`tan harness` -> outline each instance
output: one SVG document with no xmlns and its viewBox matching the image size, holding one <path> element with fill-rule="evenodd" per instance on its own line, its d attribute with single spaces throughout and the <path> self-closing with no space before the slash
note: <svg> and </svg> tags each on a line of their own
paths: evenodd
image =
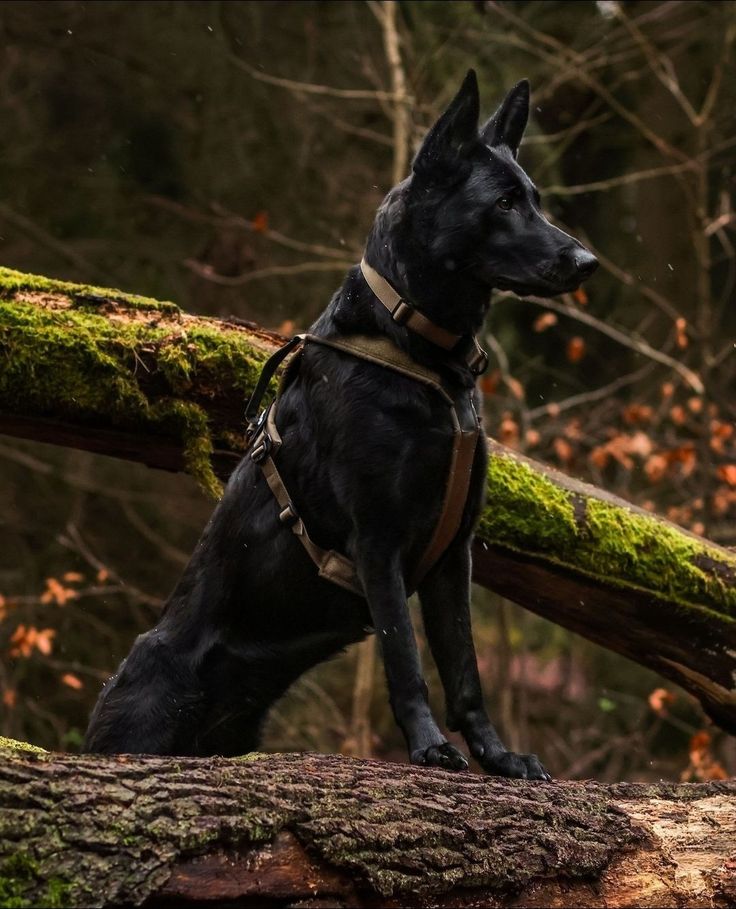
<svg viewBox="0 0 736 909">
<path fill-rule="evenodd" d="M 272 356 L 265 366 L 246 410 L 249 421 L 247 437 L 251 459 L 259 466 L 280 508 L 279 518 L 297 537 L 317 567 L 319 575 L 360 596 L 365 596 L 353 562 L 343 554 L 322 548 L 309 536 L 303 520 L 297 513 L 274 459 L 283 442 L 276 426 L 276 408 L 287 383 L 282 379 L 276 398 L 258 417 L 256 413 L 269 382 L 279 364 L 292 352 L 300 356 L 305 345 L 311 343 L 325 346 L 384 367 L 415 380 L 433 389 L 448 406 L 453 432 L 453 442 L 441 512 L 433 533 L 410 578 L 410 588 L 414 590 L 451 543 L 459 529 L 468 493 L 473 461 L 480 431 L 480 421 L 473 405 L 472 390 L 468 390 L 468 407 L 459 414 L 437 373 L 417 363 L 387 337 L 358 335 L 335 338 L 326 338 L 308 334 L 296 336 Z M 468 360 L 477 369 L 487 363 L 485 354 L 474 339 L 475 347 Z M 297 360 L 291 360 L 284 378 L 289 379 Z M 434 330 L 445 331 L 421 316 Z M 411 329 L 423 334 L 425 326 L 416 327 L 416 323 Z M 372 290 L 378 296 L 374 281 L 369 281 Z M 451 335 L 454 339 L 452 347 L 460 338 Z M 364 273 L 369 266 L 361 263 Z M 391 306 L 379 297 L 390 311 Z M 417 310 L 411 307 L 412 313 L 420 315 Z M 388 283 L 374 272 L 388 287 Z"/>
</svg>

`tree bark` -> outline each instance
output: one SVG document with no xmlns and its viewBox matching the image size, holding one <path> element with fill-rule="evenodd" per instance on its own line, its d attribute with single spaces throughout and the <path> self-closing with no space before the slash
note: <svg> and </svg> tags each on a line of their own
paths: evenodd
<svg viewBox="0 0 736 909">
<path fill-rule="evenodd" d="M 0 433 L 82 448 L 170 470 L 188 469 L 213 494 L 243 453 L 243 406 L 263 363 L 283 339 L 254 325 L 190 316 L 174 305 L 113 291 L 64 283 L 0 269 Z M 477 531 L 474 552 L 474 580 L 536 612 L 661 673 L 696 696 L 712 719 L 724 728 L 736 733 L 736 555 L 599 489 L 577 481 L 491 442 L 487 506 Z"/>
<path fill-rule="evenodd" d="M 3 751 L 0 760 L 0 904 L 11 906 L 181 906 L 192 905 L 300 907 L 453 906 L 606 906 L 731 906 L 736 898 L 736 783 L 660 784 L 533 783 L 321 755 L 256 755 L 249 759 L 166 759 L 141 756 L 97 757 Z"/>
</svg>

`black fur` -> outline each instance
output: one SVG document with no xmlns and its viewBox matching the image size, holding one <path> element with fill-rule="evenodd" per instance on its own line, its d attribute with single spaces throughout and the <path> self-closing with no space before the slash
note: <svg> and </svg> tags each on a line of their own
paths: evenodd
<svg viewBox="0 0 736 909">
<path fill-rule="evenodd" d="M 431 714 L 407 606 L 407 582 L 438 518 L 446 480 L 452 432 L 446 406 L 437 394 L 411 379 L 319 345 L 307 345 L 298 373 L 280 400 L 277 422 L 284 444 L 277 457 L 279 470 L 312 537 L 325 548 L 333 548 L 353 558 L 366 592 L 365 600 L 323 580 L 295 536 L 278 519 L 279 509 L 258 468 L 247 455 L 238 466 L 157 626 L 139 639 L 98 700 L 85 742 L 86 751 L 237 755 L 255 748 L 267 709 L 302 672 L 374 630 L 382 652 L 394 715 L 406 738 L 412 762 L 461 769 L 468 763 L 444 736 Z M 478 131 L 478 86 L 471 70 L 453 102 L 428 135 L 413 164 L 413 174 L 387 195 L 368 238 L 366 260 L 436 323 L 464 337 L 465 347 L 482 325 L 492 287 L 549 295 L 575 288 L 595 268 L 595 257 L 542 216 L 535 188 L 515 159 L 528 114 L 528 83 L 516 85 L 492 119 Z M 484 710 L 471 633 L 469 609 L 471 534 L 483 503 L 487 455 L 484 438 L 478 444 L 462 526 L 453 543 L 419 587 L 424 624 L 445 690 L 449 728 L 461 731 L 473 755 L 488 772 L 517 777 L 549 778 L 536 756 L 506 752 Z M 310 331 L 326 336 L 360 333 L 388 335 L 414 358 L 440 372 L 459 407 L 467 407 L 474 380 L 457 352 L 447 353 L 394 323 L 372 294 L 356 266 Z"/>
</svg>

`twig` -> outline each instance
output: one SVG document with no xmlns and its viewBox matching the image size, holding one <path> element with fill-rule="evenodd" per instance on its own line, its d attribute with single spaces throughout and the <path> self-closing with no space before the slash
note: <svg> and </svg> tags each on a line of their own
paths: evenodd
<svg viewBox="0 0 736 909">
<path fill-rule="evenodd" d="M 115 572 L 97 558 L 88 547 L 76 526 L 69 522 L 65 529 L 65 535 L 61 534 L 58 538 L 59 543 L 68 549 L 77 552 L 89 564 L 98 571 L 104 571 L 119 584 L 127 589 L 127 592 L 141 602 L 159 609 L 163 606 L 163 602 L 160 598 L 152 596 L 127 583 Z"/>
<path fill-rule="evenodd" d="M 578 406 L 607 398 L 625 386 L 635 383 L 641 379 L 655 368 L 655 364 L 650 362 L 634 372 L 619 378 L 606 385 L 594 390 L 577 394 L 560 401 L 530 409 L 527 414 L 531 420 L 554 413 L 555 415 Z"/>
<path fill-rule="evenodd" d="M 189 556 L 171 544 L 149 526 L 129 503 L 121 501 L 120 506 L 125 516 L 132 526 L 147 540 L 155 545 L 160 552 L 172 561 L 180 565 L 186 565 L 189 561 Z"/>
<path fill-rule="evenodd" d="M 345 250 L 309 243 L 295 239 L 269 228 L 261 229 L 254 226 L 253 222 L 226 209 L 217 203 L 211 202 L 212 214 L 195 209 L 161 196 L 150 195 L 145 197 L 144 201 L 171 212 L 190 221 L 210 224 L 224 228 L 239 229 L 249 233 L 258 233 L 281 246 L 297 251 L 306 252 L 327 258 L 344 259 Z M 357 248 L 356 256 L 360 254 Z"/>
<path fill-rule="evenodd" d="M 653 348 L 643 340 L 635 338 L 623 331 L 616 328 L 577 308 L 572 304 L 552 299 L 540 298 L 532 296 L 525 296 L 524 300 L 534 304 L 560 313 L 585 324 L 597 330 L 623 345 L 644 356 L 668 366 L 679 374 L 697 394 L 704 393 L 704 386 L 699 376 L 683 364 L 669 356 Z M 498 295 L 500 299 L 518 299 L 511 292 L 504 292 Z"/>
<path fill-rule="evenodd" d="M 553 37 L 532 27 L 521 17 L 512 12 L 503 4 L 494 4 L 492 12 L 510 22 L 516 27 L 532 37 L 543 47 L 549 47 L 559 56 L 573 64 L 580 79 L 603 98 L 614 111 L 633 126 L 653 145 L 665 156 L 681 161 L 687 160 L 687 156 L 648 127 L 641 119 L 618 100 L 602 82 L 586 70 L 584 56 L 568 47 Z M 559 64 L 559 58 L 540 49 L 538 55 L 551 64 Z"/>
<path fill-rule="evenodd" d="M 592 192 L 606 191 L 619 186 L 626 185 L 657 177 L 672 175 L 688 170 L 697 170 L 697 164 L 694 158 L 681 164 L 664 166 L 625 174 L 617 177 L 570 186 L 558 185 L 552 185 L 541 188 L 540 192 L 561 196 L 572 196 Z"/>
<path fill-rule="evenodd" d="M 312 94 L 352 100 L 373 100 L 396 101 L 397 99 L 394 93 L 377 90 L 365 89 L 342 89 L 324 85 L 297 81 L 268 74 L 257 69 L 233 53 L 228 53 L 228 60 L 245 71 L 256 80 L 283 88 L 298 94 Z"/>
<path fill-rule="evenodd" d="M 273 277 L 308 273 L 313 272 L 347 271 L 356 263 L 352 261 L 334 262 L 309 262 L 280 266 L 271 266 L 234 276 L 221 275 L 213 271 L 211 266 L 192 259 L 186 259 L 183 263 L 186 267 L 199 276 L 213 283 L 224 286 L 241 286 L 252 281 Z"/>
<path fill-rule="evenodd" d="M 50 234 L 32 220 L 14 211 L 4 203 L 0 203 L 0 217 L 21 230 L 39 243 L 66 259 L 78 268 L 84 276 L 94 276 L 109 283 L 110 274 L 104 272 L 83 256 L 55 237 Z"/>
</svg>

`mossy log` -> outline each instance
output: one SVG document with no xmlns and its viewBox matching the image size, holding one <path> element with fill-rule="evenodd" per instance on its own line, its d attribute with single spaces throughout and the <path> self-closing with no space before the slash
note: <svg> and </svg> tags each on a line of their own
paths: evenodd
<svg viewBox="0 0 736 909">
<path fill-rule="evenodd" d="M 256 326 L 187 315 L 174 305 L 115 291 L 60 282 L 0 269 L 0 433 L 87 449 L 171 470 L 189 470 L 214 494 L 243 452 L 243 404 L 265 360 L 283 339 Z M 475 539 L 474 580 L 546 617 L 660 672 L 694 694 L 717 724 L 736 733 L 736 555 L 588 484 L 583 484 L 492 442 L 488 479 L 488 502 Z"/>
<path fill-rule="evenodd" d="M 0 751 L 0 906 L 181 906 L 192 905 L 298 907 L 522 906 L 526 907 L 733 906 L 736 899 L 736 783 L 658 784 L 536 783 L 320 755 L 256 755 L 246 759 L 181 759 L 123 756 L 111 758 L 5 751 Z"/>
</svg>

